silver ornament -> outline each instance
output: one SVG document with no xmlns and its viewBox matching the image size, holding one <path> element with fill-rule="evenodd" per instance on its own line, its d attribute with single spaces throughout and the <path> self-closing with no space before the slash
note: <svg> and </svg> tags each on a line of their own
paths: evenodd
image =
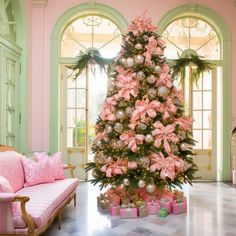
<svg viewBox="0 0 236 236">
<path fill-rule="evenodd" d="M 150 89 L 148 89 L 147 93 L 149 98 L 154 99 L 152 98 L 156 98 L 157 93 L 156 89 L 152 88 Z"/>
<path fill-rule="evenodd" d="M 147 77 L 147 82 L 150 84 L 154 84 L 155 83 L 157 79 L 154 75 L 151 75 Z"/>
<path fill-rule="evenodd" d="M 159 86 L 157 89 L 157 93 L 158 97 L 160 97 L 164 99 L 166 99 L 168 95 L 169 91 L 169 89 L 165 86 Z"/>
<path fill-rule="evenodd" d="M 145 77 L 145 73 L 142 71 L 138 71 L 136 75 L 136 78 L 140 81 L 142 81 Z"/>
<path fill-rule="evenodd" d="M 119 140 L 117 142 L 117 148 L 120 150 L 124 148 L 124 144 L 123 141 Z"/>
<path fill-rule="evenodd" d="M 113 162 L 113 158 L 109 156 L 109 157 L 106 158 L 106 162 L 109 164 Z"/>
<path fill-rule="evenodd" d="M 133 116 L 132 115 L 133 109 L 131 107 L 127 107 L 125 110 L 125 114 L 129 117 Z"/>
<path fill-rule="evenodd" d="M 178 137 L 182 140 L 184 140 L 186 137 L 186 135 L 184 131 L 179 131 L 178 133 Z"/>
<path fill-rule="evenodd" d="M 137 129 L 141 131 L 145 131 L 147 129 L 147 125 L 144 123 L 142 123 L 138 125 L 137 128 Z"/>
<path fill-rule="evenodd" d="M 130 183 L 129 179 L 125 178 L 123 179 L 123 183 L 125 186 L 129 186 L 130 184 Z"/>
<path fill-rule="evenodd" d="M 154 137 L 150 134 L 147 134 L 145 137 L 145 142 L 148 143 L 152 143 L 154 141 Z"/>
<path fill-rule="evenodd" d="M 161 69 L 162 68 L 158 65 L 157 64 L 154 68 L 154 71 L 157 73 L 159 73 Z"/>
<path fill-rule="evenodd" d="M 96 146 L 99 148 L 102 148 L 103 144 L 100 140 L 96 142 Z"/>
<path fill-rule="evenodd" d="M 139 50 L 140 50 L 144 47 L 143 46 L 141 43 L 137 43 L 136 45 L 135 43 L 135 48 Z"/>
<path fill-rule="evenodd" d="M 127 102 L 123 101 L 122 100 L 119 104 L 119 107 L 123 108 L 121 107 L 126 107 L 127 106 Z"/>
<path fill-rule="evenodd" d="M 188 149 L 188 144 L 183 142 L 183 143 L 180 144 L 180 150 L 183 151 L 187 151 Z"/>
<path fill-rule="evenodd" d="M 141 188 L 145 187 L 146 184 L 144 180 L 139 180 L 138 185 L 139 188 Z"/>
<path fill-rule="evenodd" d="M 139 159 L 138 162 L 139 166 L 143 167 L 141 168 L 145 168 L 149 167 L 150 163 L 150 159 L 147 157 L 143 157 Z"/>
<path fill-rule="evenodd" d="M 123 58 L 120 60 L 123 66 L 127 66 L 127 59 L 125 58 Z"/>
<path fill-rule="evenodd" d="M 123 110 L 118 110 L 116 113 L 116 119 L 120 120 L 124 120 L 125 118 L 125 114 Z"/>
<path fill-rule="evenodd" d="M 106 127 L 105 128 L 107 133 L 111 133 L 113 130 L 112 126 L 110 125 L 106 125 Z"/>
<path fill-rule="evenodd" d="M 136 64 L 142 64 L 144 61 L 144 57 L 140 54 L 139 54 L 135 56 L 134 60 Z"/>
<path fill-rule="evenodd" d="M 131 67 L 134 65 L 134 59 L 130 57 L 126 59 L 126 66 L 130 68 Z"/>
<path fill-rule="evenodd" d="M 151 183 L 147 185 L 146 188 L 147 192 L 149 193 L 153 193 L 156 189 L 156 187 L 154 183 Z"/>
<path fill-rule="evenodd" d="M 121 133 L 123 130 L 123 125 L 121 123 L 117 122 L 116 124 L 115 122 L 114 129 L 116 132 Z"/>
<path fill-rule="evenodd" d="M 146 35 L 143 35 L 142 37 L 144 41 L 148 41 L 149 39 L 150 38 Z"/>
<path fill-rule="evenodd" d="M 113 139 L 109 142 L 109 144 L 111 148 L 116 149 L 117 147 L 117 141 Z"/>
</svg>

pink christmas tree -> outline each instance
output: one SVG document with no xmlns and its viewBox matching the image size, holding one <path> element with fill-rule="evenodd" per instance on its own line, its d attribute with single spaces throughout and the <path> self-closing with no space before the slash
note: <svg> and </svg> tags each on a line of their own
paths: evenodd
<svg viewBox="0 0 236 236">
<path fill-rule="evenodd" d="M 108 93 L 103 105 L 101 113 L 96 124 L 96 137 L 93 145 L 93 149 L 95 156 L 94 161 L 87 164 L 87 171 L 92 170 L 93 179 L 90 181 L 94 184 L 100 183 L 100 188 L 110 185 L 114 186 L 125 185 L 127 189 L 146 188 L 147 192 L 152 193 L 156 188 L 180 186 L 184 183 L 191 183 L 197 168 L 193 162 L 191 156 L 194 143 L 191 128 L 193 119 L 185 115 L 183 104 L 183 93 L 174 86 L 169 67 L 163 55 L 165 42 L 160 37 L 157 33 L 157 27 L 153 25 L 151 19 L 144 15 L 135 18 L 128 28 L 128 32 L 123 37 L 122 49 L 117 59 L 112 67 L 113 69 L 110 74 L 111 79 Z"/>
</svg>

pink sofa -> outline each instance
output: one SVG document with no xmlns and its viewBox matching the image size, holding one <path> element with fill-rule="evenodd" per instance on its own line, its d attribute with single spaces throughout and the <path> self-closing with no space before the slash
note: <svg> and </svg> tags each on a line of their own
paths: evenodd
<svg viewBox="0 0 236 236">
<path fill-rule="evenodd" d="M 58 225 L 60 230 L 61 224 L 61 216 L 63 208 L 74 199 L 74 205 L 76 205 L 76 188 L 78 185 L 78 179 L 74 178 L 73 171 L 75 167 L 73 166 L 64 166 L 64 169 L 69 169 L 71 172 L 72 178 L 67 178 L 62 180 L 58 180 L 52 183 L 48 183 L 40 184 L 28 187 L 24 187 L 25 180 L 24 177 L 24 170 L 20 159 L 25 157 L 14 151 L 10 151 L 10 147 L 6 148 L 0 147 L 0 176 L 5 177 L 13 188 L 14 193 L 0 193 L 0 235 L 30 235 L 34 236 L 43 233 L 52 223 L 55 217 L 58 217 Z M 14 212 L 13 204 L 21 204 L 21 212 Z"/>
</svg>

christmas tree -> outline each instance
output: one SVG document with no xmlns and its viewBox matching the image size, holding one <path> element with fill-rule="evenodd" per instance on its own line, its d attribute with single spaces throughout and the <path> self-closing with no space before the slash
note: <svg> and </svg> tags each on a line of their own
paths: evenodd
<svg viewBox="0 0 236 236">
<path fill-rule="evenodd" d="M 128 27 L 128 32 L 123 37 L 122 48 L 120 53 L 113 65 L 110 74 L 111 79 L 108 93 L 103 105 L 102 110 L 95 127 L 96 137 L 92 148 L 95 155 L 94 161 L 87 164 L 86 171 L 92 170 L 93 179 L 89 180 L 94 184 L 100 183 L 101 188 L 108 186 L 106 185 L 118 186 L 123 185 L 128 189 L 146 188 L 147 192 L 152 193 L 157 188 L 181 186 L 184 183 L 191 183 L 193 178 L 194 172 L 198 169 L 191 159 L 193 143 L 191 127 L 193 119 L 185 115 L 184 111 L 183 96 L 182 92 L 173 84 L 173 79 L 168 65 L 163 55 L 164 49 L 164 42 L 156 32 L 157 28 L 152 23 L 150 18 L 143 14 L 142 16 L 136 17 Z"/>
</svg>

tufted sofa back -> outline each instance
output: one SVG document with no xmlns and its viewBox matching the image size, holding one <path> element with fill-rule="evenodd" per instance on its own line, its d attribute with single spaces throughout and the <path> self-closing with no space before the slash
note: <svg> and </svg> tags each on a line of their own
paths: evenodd
<svg viewBox="0 0 236 236">
<path fill-rule="evenodd" d="M 22 158 L 26 158 L 24 156 L 14 151 L 2 151 L 4 152 L 0 152 L 0 175 L 4 177 L 8 180 L 12 187 L 14 191 L 15 192 L 23 188 L 25 180 L 24 177 L 24 172 L 22 164 L 20 159 Z"/>
</svg>

